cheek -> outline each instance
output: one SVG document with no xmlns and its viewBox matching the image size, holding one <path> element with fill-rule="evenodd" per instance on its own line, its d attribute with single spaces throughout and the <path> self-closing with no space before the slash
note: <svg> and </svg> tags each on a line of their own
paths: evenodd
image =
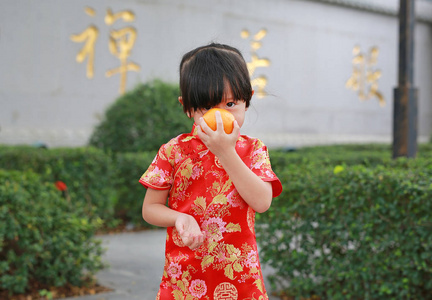
<svg viewBox="0 0 432 300">
<path fill-rule="evenodd" d="M 193 119 L 194 119 L 194 123 L 199 124 L 200 122 L 200 117 L 195 116 Z"/>
<path fill-rule="evenodd" d="M 194 120 L 195 123 L 199 123 L 200 118 L 204 115 L 203 114 L 201 111 L 197 111 L 193 112 L 191 116 Z"/>
<path fill-rule="evenodd" d="M 236 116 L 235 118 L 239 126 L 242 127 L 242 126 L 244 122 L 244 115 L 239 115 L 241 116 Z"/>
</svg>

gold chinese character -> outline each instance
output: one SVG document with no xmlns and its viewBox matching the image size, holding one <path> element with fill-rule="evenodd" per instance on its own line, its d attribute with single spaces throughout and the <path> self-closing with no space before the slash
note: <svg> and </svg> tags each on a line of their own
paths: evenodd
<svg viewBox="0 0 432 300">
<path fill-rule="evenodd" d="M 120 86 L 120 93 L 123 94 L 126 88 L 127 71 L 140 71 L 140 66 L 132 62 L 128 62 L 128 58 L 136 40 L 137 33 L 134 27 L 126 27 L 118 30 L 113 30 L 110 32 L 109 47 L 110 52 L 120 60 L 120 66 L 107 71 L 105 76 L 110 77 L 117 73 L 119 73 L 121 77 Z M 111 25 L 120 18 L 127 22 L 133 21 L 135 17 L 133 13 L 129 11 L 124 11 L 114 14 L 109 8 L 104 22 L 108 25 Z"/>
<path fill-rule="evenodd" d="M 257 68 L 264 67 L 268 67 L 270 64 L 270 60 L 266 58 L 260 58 L 257 54 L 257 50 L 261 48 L 262 45 L 261 40 L 267 35 L 267 30 L 262 29 L 253 36 L 250 43 L 251 49 L 251 61 L 246 63 L 249 71 L 249 74 L 252 78 Z M 265 75 L 261 75 L 257 77 L 252 79 L 251 83 L 253 87 L 258 86 L 257 95 L 260 99 L 264 97 L 268 94 L 265 91 L 265 87 L 267 83 L 267 79 Z M 247 30 L 243 30 L 241 33 L 241 38 L 246 39 L 250 37 L 250 32 Z"/>
<path fill-rule="evenodd" d="M 346 87 L 354 91 L 358 91 L 358 95 L 361 100 L 368 100 L 374 97 L 377 98 L 381 107 L 385 106 L 385 100 L 382 94 L 378 90 L 378 80 L 382 74 L 380 70 L 373 70 L 373 68 L 377 63 L 378 53 L 379 55 L 379 49 L 376 47 L 372 47 L 370 51 L 369 55 L 362 54 L 359 46 L 354 46 L 353 53 L 354 57 L 352 61 L 353 67 L 353 71 L 351 76 L 346 83 Z"/>
<path fill-rule="evenodd" d="M 113 14 L 112 10 L 109 7 L 107 10 L 107 13 L 105 17 L 105 22 L 107 25 L 111 25 L 120 18 L 124 20 L 122 21 L 128 22 L 132 22 L 135 20 L 135 16 L 133 12 L 129 11 L 121 11 L 117 13 Z"/>
<path fill-rule="evenodd" d="M 89 79 L 94 77 L 94 51 L 95 43 L 99 35 L 99 31 L 97 27 L 93 25 L 91 25 L 82 32 L 78 34 L 74 34 L 69 37 L 74 42 L 80 43 L 85 42 L 83 47 L 76 56 L 76 61 L 81 64 L 85 59 L 87 57 L 86 75 Z M 95 11 L 91 7 L 86 7 L 85 11 L 88 15 L 93 16 L 95 15 Z"/>
</svg>

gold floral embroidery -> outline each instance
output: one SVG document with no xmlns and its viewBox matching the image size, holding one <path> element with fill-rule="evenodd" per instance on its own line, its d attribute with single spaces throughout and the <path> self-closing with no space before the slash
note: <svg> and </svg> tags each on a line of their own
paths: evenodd
<svg viewBox="0 0 432 300">
<path fill-rule="evenodd" d="M 204 270 L 211 266 L 216 270 L 224 270 L 224 275 L 233 281 L 236 277 L 233 272 L 243 272 L 243 267 L 241 263 L 242 258 L 242 254 L 240 250 L 231 244 L 227 244 L 223 243 L 212 242 L 208 245 L 207 252 L 204 247 L 201 266 L 203 270 Z"/>
<path fill-rule="evenodd" d="M 202 215 L 205 213 L 207 205 L 206 204 L 206 198 L 202 196 L 200 196 L 195 199 L 194 203 L 191 208 L 195 215 Z"/>
<path fill-rule="evenodd" d="M 255 234 L 254 223 L 255 225 L 255 211 L 250 207 L 248 207 L 247 218 L 248 226 L 251 232 Z"/>
<path fill-rule="evenodd" d="M 173 208 L 177 208 L 179 204 L 178 205 L 178 201 L 183 201 L 188 198 L 191 197 L 191 193 L 186 192 L 188 188 L 192 185 L 193 181 L 200 177 L 203 171 L 202 168 L 202 162 L 198 162 L 194 164 L 190 158 L 186 158 L 177 169 L 174 176 L 176 180 L 175 181 L 175 187 L 170 197 L 173 200 L 171 204 Z"/>
<path fill-rule="evenodd" d="M 194 136 L 188 136 L 181 141 L 183 142 L 187 142 L 191 140 L 197 138 Z"/>
<path fill-rule="evenodd" d="M 214 158 L 215 164 L 218 168 L 223 169 L 223 167 L 220 162 L 218 158 L 218 157 L 215 156 L 215 160 Z"/>
<path fill-rule="evenodd" d="M 172 237 L 174 244 L 180 247 L 185 247 L 185 246 L 178 232 L 175 227 L 174 227 L 172 231 Z"/>
<path fill-rule="evenodd" d="M 174 258 L 168 254 L 165 263 L 164 274 L 163 276 L 169 279 L 168 284 L 172 289 L 172 294 L 175 300 L 186 300 L 205 299 L 210 300 L 208 296 L 205 296 L 207 290 L 207 286 L 205 281 L 198 279 L 193 279 L 192 274 L 198 272 L 195 268 L 190 265 L 188 265 L 186 270 L 183 271 L 181 261 L 184 260 L 188 260 L 189 256 L 180 252 Z"/>
</svg>

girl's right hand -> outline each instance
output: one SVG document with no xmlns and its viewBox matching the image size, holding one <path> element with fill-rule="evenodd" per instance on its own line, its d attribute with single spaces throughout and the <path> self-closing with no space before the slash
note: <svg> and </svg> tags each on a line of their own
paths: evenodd
<svg viewBox="0 0 432 300">
<path fill-rule="evenodd" d="M 175 226 L 185 246 L 189 247 L 191 250 L 195 250 L 203 244 L 205 237 L 194 217 L 190 215 L 186 214 L 181 214 L 176 218 Z"/>
<path fill-rule="evenodd" d="M 236 155 L 235 145 L 240 134 L 240 127 L 235 119 L 234 124 L 233 133 L 227 134 L 224 130 L 223 123 L 221 115 L 219 111 L 215 113 L 217 128 L 215 132 L 206 124 L 205 120 L 201 116 L 199 123 L 197 134 L 200 139 L 212 153 L 220 159 L 225 156 Z"/>
</svg>

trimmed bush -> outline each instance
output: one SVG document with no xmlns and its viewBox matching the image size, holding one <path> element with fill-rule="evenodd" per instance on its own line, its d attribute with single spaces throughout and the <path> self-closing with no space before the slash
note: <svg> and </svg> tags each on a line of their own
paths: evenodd
<svg viewBox="0 0 432 300">
<path fill-rule="evenodd" d="M 55 182 L 62 181 L 67 185 L 67 197 L 75 205 L 75 209 L 91 217 L 95 216 L 103 219 L 108 227 L 115 226 L 120 218 L 125 223 L 132 223 L 137 226 L 152 227 L 143 220 L 141 210 L 143 200 L 146 190 L 138 181 L 143 172 L 147 169 L 156 154 L 157 151 L 136 153 L 118 153 L 112 157 L 101 150 L 92 148 L 54 149 L 39 149 L 22 146 L 0 146 L 0 168 L 12 170 L 31 170 L 41 175 L 45 181 Z"/>
<path fill-rule="evenodd" d="M 37 282 L 48 287 L 53 286 L 62 286 L 69 283 L 78 286 L 83 285 L 83 276 L 90 276 L 102 268 L 101 258 L 102 250 L 100 242 L 92 239 L 96 230 L 101 224 L 101 220 L 97 218 L 90 220 L 75 210 L 75 205 L 62 197 L 60 191 L 56 190 L 54 182 L 44 182 L 40 176 L 32 172 L 24 172 L 0 170 L 0 289 L 12 293 L 24 293 L 31 282 Z"/>
<path fill-rule="evenodd" d="M 292 151 L 288 151 L 281 149 L 274 149 L 270 150 L 270 154 L 272 166 L 277 172 L 282 171 L 288 166 L 300 164 L 301 165 L 312 163 L 316 165 L 331 166 L 340 164 L 351 165 L 355 165 L 374 166 L 384 164 L 393 164 L 391 145 L 377 144 L 351 144 L 349 145 L 337 145 L 325 146 L 305 147 Z M 432 159 L 432 143 L 427 144 L 419 144 L 417 158 L 427 158 Z"/>
<path fill-rule="evenodd" d="M 91 217 L 99 217 L 108 223 L 113 222 L 115 199 L 115 191 L 112 187 L 115 185 L 114 166 L 111 157 L 100 150 L 93 148 L 74 148 L 40 149 L 28 147 L 2 147 L 0 150 L 0 168 L 11 170 L 20 170 L 24 171 L 31 170 L 40 175 L 44 181 L 51 182 L 61 181 L 67 185 L 67 195 L 77 211 L 79 210 Z"/>
<path fill-rule="evenodd" d="M 90 145 L 112 152 L 130 152 L 157 151 L 162 144 L 181 133 L 190 132 L 192 123 L 183 112 L 180 103 L 178 102 L 179 90 L 178 85 L 165 83 L 159 80 L 151 81 L 153 82 L 138 85 L 135 89 L 123 95 L 114 102 L 106 111 L 105 118 L 97 127 L 93 133 L 90 141 Z"/>
<path fill-rule="evenodd" d="M 153 228 L 154 227 L 144 221 L 142 217 L 142 205 L 146 189 L 138 181 L 141 176 L 151 163 L 157 152 L 144 152 L 142 153 L 118 153 L 115 160 L 117 179 L 115 188 L 117 193 L 118 201 L 115 208 L 116 216 L 120 218 L 126 222 L 130 222 L 136 225 Z"/>
<path fill-rule="evenodd" d="M 258 239 L 260 244 L 262 261 L 275 269 L 273 283 L 296 299 L 315 297 L 322 299 L 432 299 L 432 159 L 419 159 L 414 160 L 400 159 L 376 166 L 354 165 L 323 165 L 319 160 L 288 166 L 278 174 L 284 185 L 284 190 L 281 196 L 274 200 L 272 206 L 268 212 L 259 216 Z"/>
</svg>

